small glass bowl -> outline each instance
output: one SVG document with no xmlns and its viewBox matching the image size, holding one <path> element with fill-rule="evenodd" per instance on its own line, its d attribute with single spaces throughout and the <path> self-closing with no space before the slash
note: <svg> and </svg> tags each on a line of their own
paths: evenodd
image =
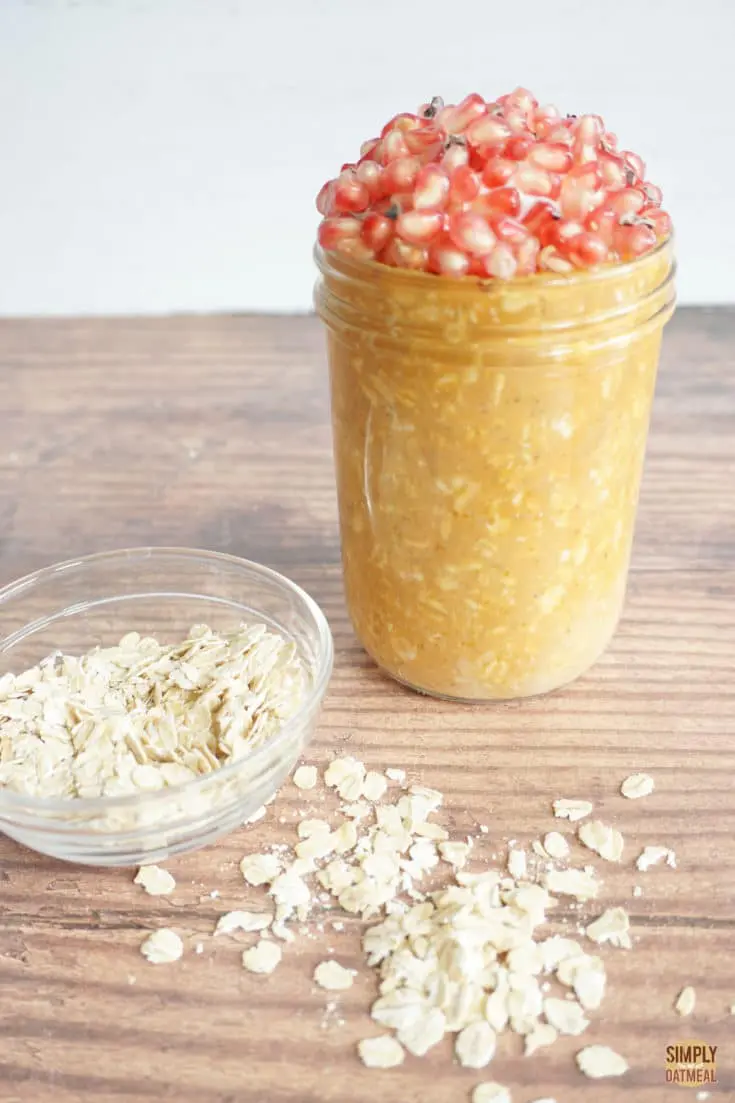
<svg viewBox="0 0 735 1103">
<path fill-rule="evenodd" d="M 204 622 L 220 633 L 234 630 L 242 622 L 262 622 L 294 642 L 310 677 L 311 691 L 298 712 L 249 756 L 180 786 L 121 797 L 47 799 L 21 795 L 0 787 L 0 830 L 20 843 L 46 855 L 73 862 L 102 866 L 124 866 L 157 861 L 207 844 L 242 824 L 274 795 L 295 764 L 312 735 L 333 667 L 333 641 L 326 618 L 315 602 L 295 584 L 269 568 L 225 554 L 174 548 L 138 548 L 89 556 L 43 569 L 0 589 L 0 674 L 25 670 L 56 650 L 78 655 L 97 645 L 110 646 L 131 630 L 172 642 L 184 639 L 191 625 Z"/>
</svg>

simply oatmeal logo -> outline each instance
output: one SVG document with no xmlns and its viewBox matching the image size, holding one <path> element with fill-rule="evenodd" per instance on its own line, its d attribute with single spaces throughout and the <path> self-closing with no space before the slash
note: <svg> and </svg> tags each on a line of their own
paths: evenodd
<svg viewBox="0 0 735 1103">
<path fill-rule="evenodd" d="M 717 1046 L 707 1044 L 698 1040 L 684 1040 L 666 1046 L 666 1082 L 686 1087 L 697 1087 L 703 1085 L 713 1085 L 717 1083 L 716 1064 Z"/>
</svg>

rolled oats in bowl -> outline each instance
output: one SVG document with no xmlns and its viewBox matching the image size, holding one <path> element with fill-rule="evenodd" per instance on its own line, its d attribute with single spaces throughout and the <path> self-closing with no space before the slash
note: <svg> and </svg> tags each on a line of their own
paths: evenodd
<svg viewBox="0 0 735 1103">
<path fill-rule="evenodd" d="M 332 643 L 327 621 L 312 599 L 290 581 L 264 567 L 228 556 L 175 549 L 137 549 L 82 559 L 38 572 L 0 591 L 4 633 L 0 640 L 0 830 L 34 849 L 64 859 L 103 865 L 149 862 L 202 845 L 254 817 L 292 769 L 312 732 L 331 671 Z"/>
</svg>

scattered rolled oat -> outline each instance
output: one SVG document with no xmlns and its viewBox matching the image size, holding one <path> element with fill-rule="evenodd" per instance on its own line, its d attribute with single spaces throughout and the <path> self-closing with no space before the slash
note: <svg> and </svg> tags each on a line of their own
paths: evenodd
<svg viewBox="0 0 735 1103">
<path fill-rule="evenodd" d="M 628 799 L 638 799 L 650 795 L 654 790 L 655 785 L 654 780 L 651 776 L 644 773 L 630 775 L 622 783 L 620 789 L 621 794 Z"/>
<path fill-rule="evenodd" d="M 539 1023 L 530 1033 L 526 1034 L 524 1041 L 524 1056 L 530 1056 L 539 1049 L 553 1044 L 558 1038 L 558 1032 L 554 1027 L 547 1023 Z"/>
<path fill-rule="evenodd" d="M 581 953 L 579 955 L 566 958 L 559 963 L 557 970 L 557 979 L 563 984 L 573 989 L 581 1006 L 586 1010 L 597 1009 L 601 1004 L 606 984 L 606 976 L 603 961 L 598 957 Z"/>
<path fill-rule="evenodd" d="M 242 955 L 242 963 L 245 969 L 256 974 L 269 974 L 273 972 L 281 961 L 282 955 L 281 947 L 276 943 L 268 939 L 262 938 L 256 945 L 245 950 Z"/>
<path fill-rule="evenodd" d="M 496 1046 L 496 1035 L 489 1023 L 483 1020 L 467 1024 L 457 1035 L 455 1043 L 455 1053 L 459 1062 L 463 1067 L 477 1069 L 486 1067 L 494 1057 Z"/>
<path fill-rule="evenodd" d="M 574 822 L 582 819 L 591 813 L 593 809 L 592 803 L 584 800 L 572 799 L 558 799 L 553 802 L 554 815 L 558 818 L 565 818 Z"/>
<path fill-rule="evenodd" d="M 254 932 L 265 930 L 271 925 L 273 915 L 266 913 L 257 913 L 239 910 L 235 910 L 221 916 L 217 922 L 214 932 L 214 936 L 231 934 L 237 931 Z"/>
<path fill-rule="evenodd" d="M 686 986 L 680 992 L 674 1004 L 674 1008 L 678 1015 L 683 1017 L 691 1015 L 695 1009 L 696 1001 L 696 994 L 695 989 L 691 986 Z"/>
<path fill-rule="evenodd" d="M 616 947 L 627 949 L 632 947 L 629 931 L 630 926 L 628 914 L 622 907 L 614 907 L 609 909 L 587 926 L 585 933 L 591 940 L 599 944 L 607 942 Z"/>
<path fill-rule="evenodd" d="M 672 868 L 676 868 L 676 858 L 675 853 L 672 849 L 662 846 L 646 846 L 636 861 L 636 865 L 639 871 L 644 872 L 665 860 L 666 864 Z"/>
<path fill-rule="evenodd" d="M 183 642 L 168 646 L 132 631 L 111 648 L 96 648 L 79 657 L 55 653 L 22 674 L 4 676 L 0 682 L 0 788 L 40 797 L 82 798 L 123 795 L 175 786 L 212 772 L 259 746 L 299 709 L 309 684 L 294 644 L 258 623 L 221 636 L 204 625 L 194 625 Z"/>
<path fill-rule="evenodd" d="M 387 768 L 385 771 L 386 777 L 391 780 L 400 784 L 405 783 L 406 775 L 405 769 Z"/>
<path fill-rule="evenodd" d="M 179 935 L 169 928 L 161 928 L 150 934 L 141 945 L 140 952 L 151 964 L 165 964 L 175 962 L 182 957 L 184 949 L 183 943 Z"/>
<path fill-rule="evenodd" d="M 145 892 L 152 896 L 167 895 L 173 892 L 176 885 L 174 877 L 166 870 L 156 865 L 140 866 L 133 882 L 142 886 Z"/>
<path fill-rule="evenodd" d="M 581 1072 L 589 1078 L 597 1079 L 624 1075 L 629 1067 L 627 1061 L 615 1051 L 607 1046 L 595 1044 L 585 1047 L 576 1054 L 576 1062 Z"/>
<path fill-rule="evenodd" d="M 502 1085 L 496 1082 L 485 1082 L 477 1085 L 473 1091 L 471 1103 L 512 1103 L 510 1091 Z"/>
<path fill-rule="evenodd" d="M 635 885 L 632 890 L 632 896 L 638 898 L 643 896 L 643 890 L 641 886 Z"/>
<path fill-rule="evenodd" d="M 245 856 L 240 863 L 240 869 L 244 878 L 250 885 L 257 886 L 269 883 L 276 879 L 282 868 L 280 859 L 274 854 L 254 854 Z"/>
<path fill-rule="evenodd" d="M 579 840 L 588 848 L 599 854 L 603 859 L 613 862 L 618 862 L 622 856 L 624 845 L 623 836 L 618 830 L 597 820 L 581 824 L 577 832 Z"/>
<path fill-rule="evenodd" d="M 577 1035 L 583 1032 L 589 1024 L 589 1020 L 585 1019 L 583 1007 L 575 1001 L 550 997 L 543 1000 L 543 1011 L 547 1020 L 560 1034 Z"/>
<path fill-rule="evenodd" d="M 587 867 L 583 870 L 574 868 L 563 870 L 550 869 L 543 875 L 543 886 L 552 893 L 572 896 L 582 902 L 596 897 L 599 890 L 599 884 L 592 869 Z"/>
<path fill-rule="evenodd" d="M 561 860 L 566 859 L 570 853 L 570 848 L 566 838 L 559 832 L 553 831 L 547 833 L 543 839 L 543 849 L 549 857 Z"/>
<path fill-rule="evenodd" d="M 470 844 L 465 842 L 457 841 L 443 841 L 438 844 L 438 850 L 440 855 L 443 860 L 458 869 L 462 869 L 467 863 L 471 850 Z"/>
<path fill-rule="evenodd" d="M 406 1054 L 399 1042 L 392 1035 L 386 1034 L 375 1037 L 363 1039 L 358 1044 L 358 1053 L 363 1064 L 369 1068 L 393 1068 L 402 1064 Z"/>
<path fill-rule="evenodd" d="M 334 991 L 346 990 L 352 986 L 354 979 L 354 971 L 348 969 L 339 964 L 336 960 L 328 959 L 318 964 L 314 973 L 314 979 L 319 986 L 325 990 Z"/>
<path fill-rule="evenodd" d="M 511 848 L 508 855 L 507 866 L 508 871 L 515 880 L 522 880 L 526 878 L 527 872 L 527 860 L 526 851 L 519 849 Z"/>
<path fill-rule="evenodd" d="M 363 782 L 362 793 L 363 797 L 370 801 L 375 802 L 380 801 L 386 792 L 388 785 L 386 777 L 382 774 L 376 771 L 368 771 Z"/>
<path fill-rule="evenodd" d="M 316 767 L 308 765 L 302 765 L 297 768 L 293 776 L 293 782 L 295 786 L 301 790 L 310 790 L 315 787 L 318 779 L 318 773 Z"/>
</svg>

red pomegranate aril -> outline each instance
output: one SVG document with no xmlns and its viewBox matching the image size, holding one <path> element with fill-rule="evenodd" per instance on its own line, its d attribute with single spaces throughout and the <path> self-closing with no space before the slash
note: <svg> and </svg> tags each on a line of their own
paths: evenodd
<svg viewBox="0 0 735 1103">
<path fill-rule="evenodd" d="M 382 177 L 384 170 L 375 161 L 367 160 L 359 163 L 355 171 L 355 176 L 367 189 L 373 199 L 378 197 L 384 194 L 382 183 Z"/>
<path fill-rule="evenodd" d="M 453 243 L 460 249 L 475 255 L 485 255 L 493 248 L 496 239 L 486 219 L 474 212 L 464 211 L 450 216 L 449 225 L 449 235 Z"/>
<path fill-rule="evenodd" d="M 399 130 L 393 130 L 380 139 L 380 160 L 383 165 L 386 165 L 400 157 L 406 156 L 408 152 L 403 133 Z"/>
<path fill-rule="evenodd" d="M 443 209 L 447 202 L 450 188 L 450 179 L 446 172 L 440 167 L 434 164 L 423 166 L 416 178 L 413 195 L 413 204 L 415 209 Z"/>
<path fill-rule="evenodd" d="M 324 216 L 329 216 L 332 212 L 332 204 L 334 181 L 329 181 L 323 185 L 318 194 L 316 200 L 316 205 L 318 212 Z"/>
<path fill-rule="evenodd" d="M 619 215 L 634 213 L 638 213 L 646 204 L 646 200 L 643 192 L 640 188 L 625 188 L 608 196 L 604 204 L 604 209 L 608 209 Z"/>
<path fill-rule="evenodd" d="M 447 128 L 449 133 L 462 133 L 471 123 L 487 114 L 487 106 L 483 98 L 479 94 L 473 93 L 465 97 L 453 110 L 451 116 L 451 125 Z"/>
<path fill-rule="evenodd" d="M 626 163 L 636 175 L 641 182 L 645 177 L 646 173 L 645 163 L 639 156 L 633 152 L 627 150 L 622 152 L 622 157 Z"/>
<path fill-rule="evenodd" d="M 480 188 L 480 179 L 474 171 L 466 164 L 456 169 L 450 176 L 450 182 L 449 203 L 460 204 L 471 201 L 478 195 Z"/>
<path fill-rule="evenodd" d="M 517 86 L 505 99 L 506 104 L 522 111 L 529 117 L 538 106 L 538 101 L 528 89 L 522 86 Z"/>
<path fill-rule="evenodd" d="M 400 113 L 387 122 L 381 131 L 380 137 L 383 138 L 392 131 L 396 130 L 402 132 L 409 131 L 422 124 L 418 116 L 410 113 Z"/>
<path fill-rule="evenodd" d="M 561 144 L 567 147 L 573 146 L 574 134 L 570 128 L 568 120 L 561 120 L 556 123 L 545 136 L 545 141 L 554 144 Z"/>
<path fill-rule="evenodd" d="M 465 136 L 470 143 L 476 146 L 491 144 L 502 144 L 512 135 L 508 126 L 497 116 L 487 114 L 473 122 L 466 129 Z"/>
<path fill-rule="evenodd" d="M 625 166 L 622 160 L 618 155 L 610 153 L 603 153 L 598 158 L 597 164 L 602 184 L 608 190 L 619 190 L 627 186 L 627 175 Z"/>
<path fill-rule="evenodd" d="M 559 190 L 550 174 L 543 169 L 522 165 L 514 172 L 513 183 L 520 191 L 529 195 L 533 195 L 549 197 Z"/>
<path fill-rule="evenodd" d="M 550 235 L 560 218 L 553 211 L 549 204 L 543 201 L 537 201 L 527 212 L 522 221 L 528 232 L 543 245 L 550 244 Z"/>
<path fill-rule="evenodd" d="M 406 192 L 413 188 L 421 165 L 417 157 L 410 156 L 398 158 L 390 163 L 382 170 L 381 185 L 383 194 L 390 195 L 399 192 Z"/>
<path fill-rule="evenodd" d="M 333 246 L 335 251 L 359 261 L 367 261 L 375 259 L 375 251 L 359 237 L 344 239 Z"/>
<path fill-rule="evenodd" d="M 500 279 L 510 279 L 516 274 L 517 266 L 516 258 L 510 246 L 503 243 L 498 243 L 489 255 L 482 260 L 487 274 Z"/>
<path fill-rule="evenodd" d="M 361 212 L 367 209 L 370 202 L 370 193 L 366 186 L 351 172 L 347 172 L 340 175 L 334 183 L 332 198 L 332 206 L 334 211 L 341 213 Z"/>
<path fill-rule="evenodd" d="M 395 232 L 403 240 L 413 244 L 421 245 L 429 242 L 442 230 L 443 216 L 439 211 L 413 210 L 400 213 L 395 224 Z"/>
<path fill-rule="evenodd" d="M 405 144 L 409 152 L 413 154 L 421 154 L 429 150 L 439 142 L 443 140 L 443 133 L 432 123 L 425 123 L 413 129 L 405 132 L 403 136 Z"/>
<path fill-rule="evenodd" d="M 608 249 L 612 247 L 612 243 L 614 231 L 618 224 L 618 216 L 612 211 L 598 209 L 589 214 L 585 220 L 584 224 L 586 229 L 591 232 L 604 241 Z"/>
<path fill-rule="evenodd" d="M 379 255 L 378 259 L 385 263 L 395 267 L 417 270 L 426 270 L 428 262 L 428 249 L 404 241 L 394 236 L 389 243 Z"/>
<path fill-rule="evenodd" d="M 672 222 L 668 213 L 657 206 L 645 207 L 639 212 L 639 216 L 644 219 L 653 224 L 653 228 L 658 237 L 668 236 L 672 231 Z"/>
<path fill-rule="evenodd" d="M 516 246 L 514 250 L 517 265 L 516 276 L 525 276 L 533 274 L 536 271 L 539 252 L 541 247 L 539 240 L 535 237 L 529 236 L 526 241 Z"/>
<path fill-rule="evenodd" d="M 376 253 L 384 249 L 393 236 L 396 221 L 375 212 L 370 212 L 362 222 L 361 236 L 364 243 Z"/>
<path fill-rule="evenodd" d="M 604 123 L 601 117 L 596 115 L 582 115 L 577 118 L 575 125 L 576 134 L 581 141 L 595 145 L 598 144 L 604 132 Z"/>
<path fill-rule="evenodd" d="M 510 108 L 505 111 L 505 122 L 512 133 L 517 134 L 528 134 L 528 121 L 525 112 L 517 108 Z"/>
<path fill-rule="evenodd" d="M 379 143 L 379 138 L 374 138 L 362 143 L 360 147 L 360 155 L 361 159 L 367 158 L 371 158 L 375 150 Z"/>
<path fill-rule="evenodd" d="M 318 244 L 326 250 L 332 250 L 349 239 L 355 240 L 360 237 L 362 225 L 359 220 L 348 216 L 327 217 L 320 223 L 317 234 Z"/>
<path fill-rule="evenodd" d="M 478 213 L 487 216 L 499 214 L 505 214 L 515 217 L 521 210 L 521 201 L 519 193 L 515 187 L 501 187 L 490 190 L 479 195 L 472 203 L 472 209 Z"/>
<path fill-rule="evenodd" d="M 514 135 L 505 144 L 503 151 L 503 156 L 507 158 L 518 162 L 524 161 L 535 145 L 533 138 Z"/>
<path fill-rule="evenodd" d="M 428 265 L 429 270 L 440 275 L 449 276 L 458 278 L 464 276 L 468 271 L 470 264 L 469 258 L 465 252 L 456 248 L 451 242 L 443 241 L 432 244 L 429 250 Z"/>
<path fill-rule="evenodd" d="M 495 157 L 490 160 L 488 160 L 482 172 L 482 177 L 483 181 L 489 188 L 493 188 L 505 185 L 511 180 L 517 168 L 517 163 L 500 157 Z"/>
<path fill-rule="evenodd" d="M 559 250 L 564 255 L 578 268 L 584 268 L 599 265 L 606 260 L 608 252 L 608 245 L 598 236 L 588 231 L 583 231 L 568 239 Z"/>
<path fill-rule="evenodd" d="M 557 173 L 565 173 L 572 165 L 572 155 L 567 147 L 558 143 L 537 142 L 530 148 L 527 159 L 529 164 L 547 171 Z"/>
<path fill-rule="evenodd" d="M 578 219 L 583 218 L 605 200 L 605 193 L 598 190 L 599 178 L 597 170 L 588 166 L 583 166 L 571 170 L 562 180 L 560 194 L 560 201 L 561 213 L 565 218 Z"/>
<path fill-rule="evenodd" d="M 663 196 L 662 191 L 659 187 L 647 181 L 644 181 L 641 186 L 647 204 L 655 207 L 659 207 L 662 201 Z"/>
<path fill-rule="evenodd" d="M 644 224 L 635 224 L 631 225 L 620 225 L 616 227 L 613 236 L 613 247 L 622 260 L 631 259 L 647 252 L 657 244 L 657 238 L 654 230 Z"/>
<path fill-rule="evenodd" d="M 579 140 L 575 140 L 572 146 L 572 153 L 573 161 L 576 166 L 584 166 L 597 163 L 598 155 L 598 146 L 594 144 L 584 142 Z"/>
<path fill-rule="evenodd" d="M 503 215 L 498 215 L 491 218 L 490 224 L 494 233 L 500 241 L 512 245 L 519 245 L 525 242 L 529 235 L 528 229 L 523 223 L 509 216 Z"/>
<path fill-rule="evenodd" d="M 469 152 L 467 147 L 464 143 L 456 142 L 451 142 L 446 148 L 440 163 L 442 168 L 451 176 L 455 170 L 468 164 L 469 158 Z"/>
</svg>

